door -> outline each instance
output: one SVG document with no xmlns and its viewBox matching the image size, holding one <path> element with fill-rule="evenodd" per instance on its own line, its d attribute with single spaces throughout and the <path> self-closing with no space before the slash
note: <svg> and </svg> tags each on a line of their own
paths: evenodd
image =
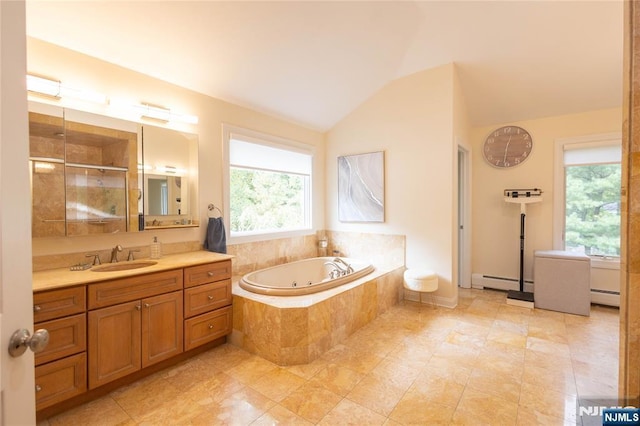
<svg viewBox="0 0 640 426">
<path fill-rule="evenodd" d="M 470 193 L 469 152 L 460 145 L 458 148 L 458 244 L 458 286 L 464 288 L 471 288 L 470 259 Z"/>
<path fill-rule="evenodd" d="M 0 361 L 1 405 L 0 424 L 35 424 L 34 354 L 28 349 L 22 356 L 14 358 L 8 354 L 9 339 L 15 330 L 25 328 L 33 332 L 32 290 L 31 279 L 31 237 L 29 173 L 28 164 L 28 127 L 26 81 L 26 56 L 25 1 L 0 1 L 0 203 L 1 209 L 0 220 L 0 326 L 2 337 Z"/>
</svg>

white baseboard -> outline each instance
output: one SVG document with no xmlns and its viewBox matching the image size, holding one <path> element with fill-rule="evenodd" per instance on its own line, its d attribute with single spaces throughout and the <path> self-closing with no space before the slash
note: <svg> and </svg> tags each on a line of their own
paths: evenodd
<svg viewBox="0 0 640 426">
<path fill-rule="evenodd" d="M 591 303 L 604 305 L 616 307 L 620 307 L 620 295 L 612 293 L 604 293 L 592 290 L 591 293 Z"/>
<path fill-rule="evenodd" d="M 514 278 L 493 276 L 478 274 L 472 274 L 472 288 L 481 289 L 487 288 L 507 291 L 510 290 L 520 290 L 519 285 L 519 280 Z M 523 291 L 528 292 L 533 292 L 533 281 L 525 279 Z"/>
<path fill-rule="evenodd" d="M 483 289 L 485 288 L 501 290 L 519 290 L 519 284 L 517 279 L 510 278 L 491 276 L 476 273 L 472 275 L 472 288 L 477 289 Z M 615 292 L 609 291 L 604 291 L 606 292 L 591 289 L 591 303 L 617 307 L 620 307 L 620 295 Z M 534 292 L 534 283 L 529 280 L 525 280 L 524 287 L 525 292 Z"/>
</svg>

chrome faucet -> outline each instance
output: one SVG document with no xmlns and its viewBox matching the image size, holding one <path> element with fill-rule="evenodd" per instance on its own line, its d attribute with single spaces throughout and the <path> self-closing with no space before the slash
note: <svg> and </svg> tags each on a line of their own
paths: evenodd
<svg viewBox="0 0 640 426">
<path fill-rule="evenodd" d="M 345 266 L 346 268 L 345 275 L 351 273 L 355 272 L 354 271 L 353 267 L 342 259 L 338 257 L 337 257 L 333 259 L 333 262 L 336 262 L 341 264 Z"/>
<path fill-rule="evenodd" d="M 117 245 L 112 249 L 111 254 L 111 258 L 110 262 L 112 263 L 116 263 L 118 262 L 117 255 L 119 251 L 120 253 L 123 249 L 124 248 L 120 245 Z"/>
<path fill-rule="evenodd" d="M 343 276 L 347 274 L 347 271 L 344 269 L 339 265 L 332 261 L 329 261 L 324 263 L 324 265 L 333 266 L 334 269 L 330 272 L 329 276 L 332 280 L 333 279 Z"/>
<path fill-rule="evenodd" d="M 131 261 L 135 260 L 134 255 L 135 252 L 140 252 L 140 250 L 138 249 L 130 249 L 128 253 L 128 256 L 127 261 Z"/>
<path fill-rule="evenodd" d="M 88 254 L 84 255 L 87 257 L 91 257 L 93 258 L 93 262 L 92 263 L 94 266 L 99 265 L 101 264 L 100 257 L 99 259 L 99 254 Z"/>
</svg>

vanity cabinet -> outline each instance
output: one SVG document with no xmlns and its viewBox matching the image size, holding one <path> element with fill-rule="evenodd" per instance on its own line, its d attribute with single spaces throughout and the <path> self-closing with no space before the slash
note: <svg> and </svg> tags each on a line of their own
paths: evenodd
<svg viewBox="0 0 640 426">
<path fill-rule="evenodd" d="M 232 329 L 232 311 L 231 306 L 232 302 L 231 285 L 231 261 L 225 261 L 184 268 L 184 307 L 185 319 L 184 324 L 185 350 L 191 349 L 230 333 Z"/>
<path fill-rule="evenodd" d="M 89 303 L 88 325 L 89 337 L 89 389 L 95 388 L 158 362 L 172 357 L 183 352 L 183 310 L 182 269 L 132 277 L 88 285 Z"/>
<path fill-rule="evenodd" d="M 46 348 L 41 352 L 35 354 L 35 384 L 37 409 L 42 409 L 85 392 L 87 388 L 86 337 L 86 319 L 85 286 L 79 286 L 70 288 L 34 293 L 34 330 L 43 328 L 49 331 L 50 339 Z"/>
<path fill-rule="evenodd" d="M 222 343 L 232 329 L 231 259 L 209 261 L 214 254 L 208 253 L 171 255 L 165 258 L 174 269 L 162 269 L 135 274 L 125 273 L 119 275 L 89 271 L 74 272 L 60 271 L 60 275 L 46 273 L 46 281 L 56 285 L 69 274 L 79 278 L 66 286 L 54 289 L 41 288 L 34 292 L 34 329 L 45 328 L 50 332 L 50 341 L 45 350 L 35 355 L 36 399 L 37 415 L 46 418 L 72 406 L 103 395 L 105 391 L 139 378 Z M 90 274 L 91 282 L 82 282 L 81 274 Z M 39 280 L 38 273 L 34 273 L 34 282 Z"/>
</svg>

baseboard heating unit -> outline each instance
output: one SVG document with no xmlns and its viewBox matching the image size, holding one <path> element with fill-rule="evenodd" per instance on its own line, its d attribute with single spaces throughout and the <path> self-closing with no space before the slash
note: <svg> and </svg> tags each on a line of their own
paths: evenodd
<svg viewBox="0 0 640 426">
<path fill-rule="evenodd" d="M 487 288 L 507 291 L 514 290 L 519 290 L 519 280 L 520 279 L 479 274 L 472 274 L 472 288 L 481 289 Z M 524 280 L 524 290 L 527 292 L 533 292 L 533 281 L 529 280 Z"/>
<path fill-rule="evenodd" d="M 493 289 L 507 291 L 514 290 L 518 290 L 519 286 L 519 280 L 514 278 L 503 277 L 479 274 L 472 274 L 472 288 L 477 289 Z M 594 288 L 592 282 L 591 295 L 591 303 L 615 307 L 620 307 L 620 295 L 619 291 L 604 289 Z M 526 292 L 533 292 L 534 284 L 533 280 L 524 280 L 524 286 Z"/>
</svg>

